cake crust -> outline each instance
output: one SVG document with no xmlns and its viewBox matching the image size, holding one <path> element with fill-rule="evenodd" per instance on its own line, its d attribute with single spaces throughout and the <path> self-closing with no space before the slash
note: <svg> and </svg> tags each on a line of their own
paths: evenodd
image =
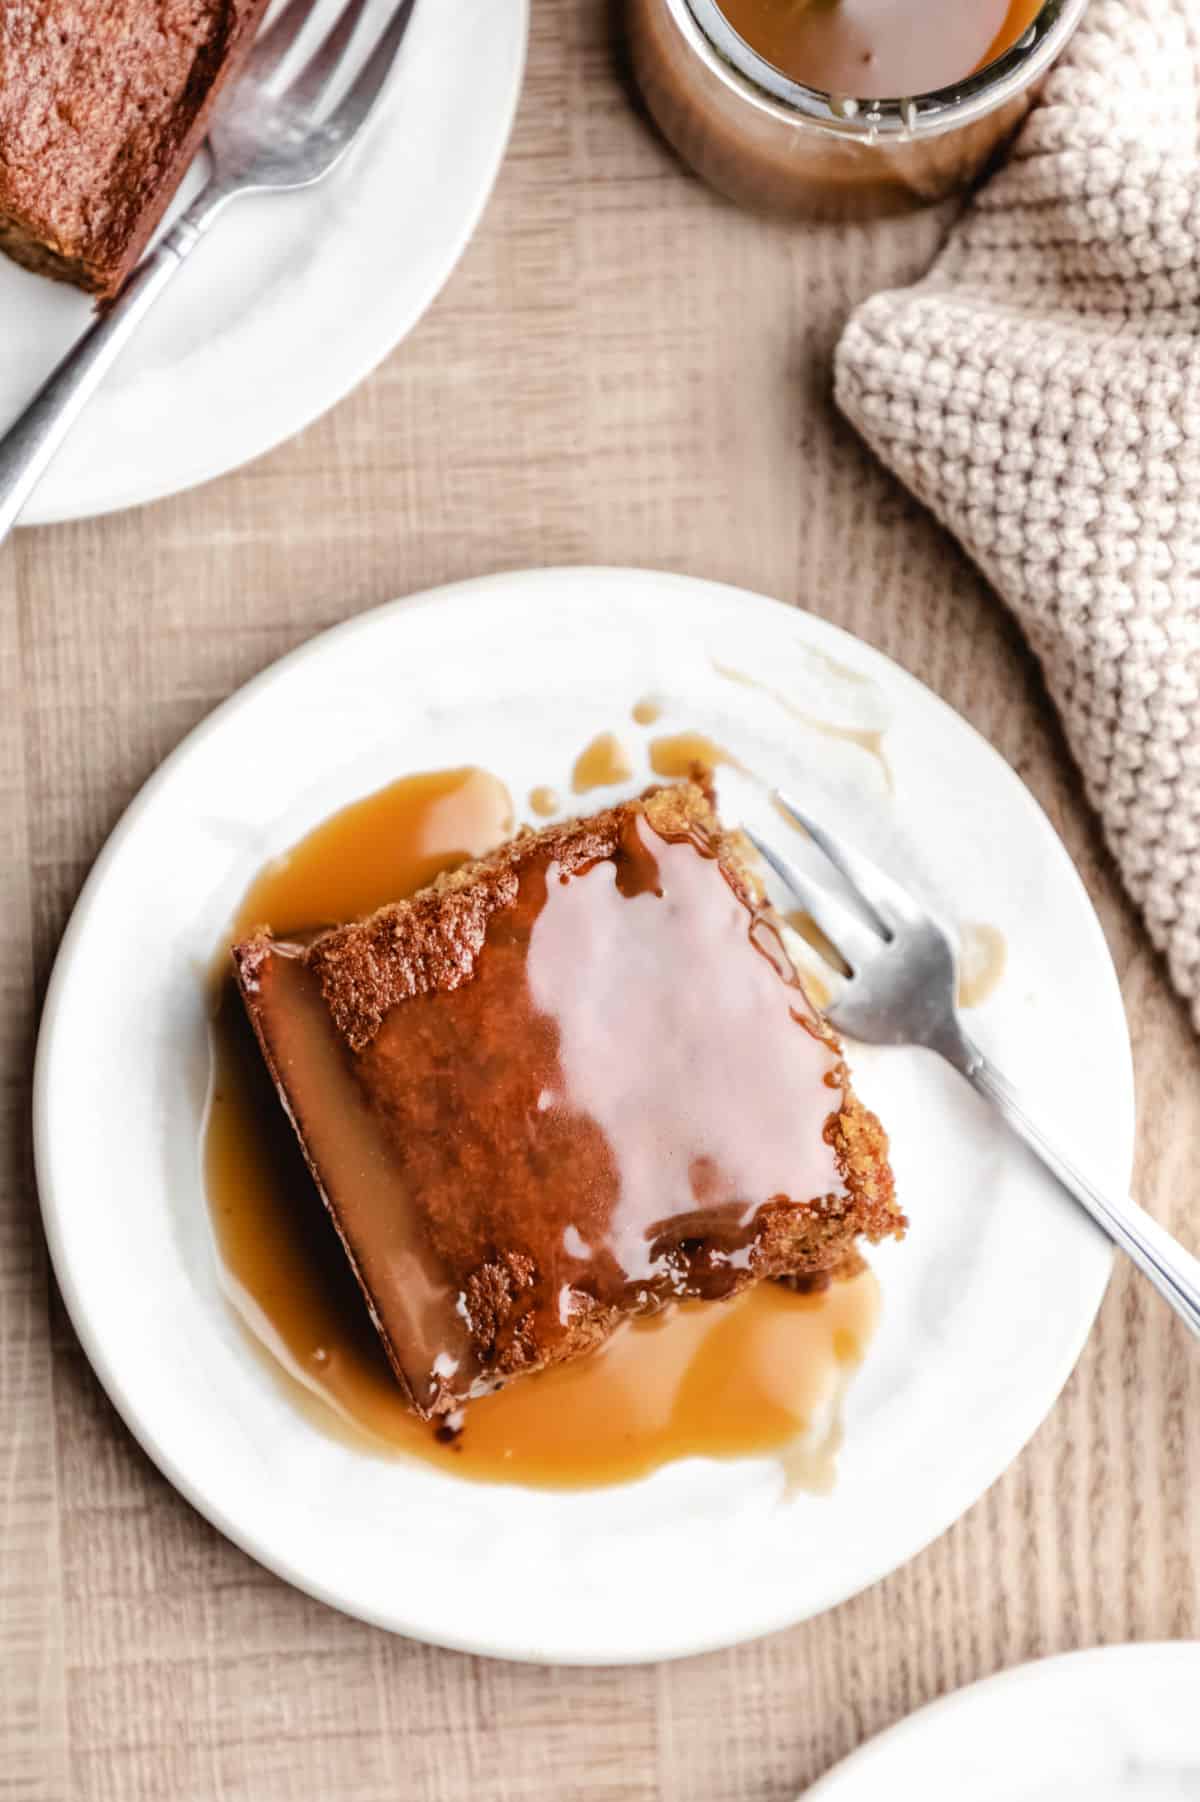
<svg viewBox="0 0 1200 1802">
<path fill-rule="evenodd" d="M 339 1031 L 354 1051 L 366 1050 L 390 1009 L 416 995 L 454 989 L 471 978 L 493 914 L 515 902 L 521 869 L 535 848 L 569 875 L 614 856 L 630 812 L 639 812 L 665 837 L 704 833 L 750 906 L 758 901 L 737 840 L 720 827 L 709 795 L 700 783 L 689 782 L 651 789 L 638 800 L 536 831 L 526 827 L 494 852 L 441 876 L 413 898 L 387 905 L 366 920 L 325 932 L 307 954 Z"/>
</svg>

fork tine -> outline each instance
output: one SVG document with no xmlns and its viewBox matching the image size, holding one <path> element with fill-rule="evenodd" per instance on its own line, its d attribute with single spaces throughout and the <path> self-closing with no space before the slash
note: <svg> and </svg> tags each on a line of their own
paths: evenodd
<svg viewBox="0 0 1200 1802">
<path fill-rule="evenodd" d="M 302 109 L 315 107 L 335 77 L 366 7 L 367 0 L 345 0 L 345 4 L 305 63 L 285 89 L 284 96 L 289 105 Z"/>
<path fill-rule="evenodd" d="M 833 949 L 853 974 L 882 949 L 882 941 L 848 906 L 817 881 L 810 877 L 749 828 L 742 826 L 742 830 L 783 884 L 812 918 Z"/>
<path fill-rule="evenodd" d="M 780 791 L 775 791 L 775 799 L 784 812 L 807 832 L 814 842 L 845 879 L 878 924 L 881 931 L 890 939 L 897 925 L 922 923 L 929 915 L 909 893 L 860 852 L 821 826 Z"/>
<path fill-rule="evenodd" d="M 366 120 L 385 85 L 416 8 L 417 0 L 399 0 L 387 24 L 351 86 L 326 123 L 334 133 L 349 139 Z"/>
<path fill-rule="evenodd" d="M 265 85 L 295 45 L 313 14 L 317 0 L 286 0 L 277 16 L 258 39 L 246 63 L 245 74 L 253 80 Z"/>
</svg>

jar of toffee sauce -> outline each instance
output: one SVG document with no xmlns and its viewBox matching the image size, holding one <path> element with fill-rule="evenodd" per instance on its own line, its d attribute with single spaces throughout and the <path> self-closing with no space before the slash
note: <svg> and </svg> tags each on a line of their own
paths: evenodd
<svg viewBox="0 0 1200 1802">
<path fill-rule="evenodd" d="M 939 199 L 972 180 L 1027 111 L 1035 85 L 1073 33 L 1088 0 L 626 0 L 635 73 L 652 115 L 671 144 L 712 186 L 743 206 L 763 212 L 806 217 L 872 217 Z"/>
</svg>

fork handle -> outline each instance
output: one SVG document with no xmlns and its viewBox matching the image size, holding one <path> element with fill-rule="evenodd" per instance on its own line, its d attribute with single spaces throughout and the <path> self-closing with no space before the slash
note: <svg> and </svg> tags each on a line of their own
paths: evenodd
<svg viewBox="0 0 1200 1802">
<path fill-rule="evenodd" d="M 1015 1131 L 1117 1246 L 1122 1248 L 1194 1333 L 1200 1337 L 1200 1261 L 1186 1250 L 1172 1235 L 1130 1198 L 1104 1192 L 1085 1176 L 1037 1123 L 1012 1085 L 964 1035 L 965 1061 L 952 1057 L 978 1092 L 994 1105 Z"/>
<path fill-rule="evenodd" d="M 87 404 L 140 325 L 200 239 L 204 225 L 191 214 L 179 222 L 158 247 L 140 263 L 113 303 L 107 307 L 57 366 L 10 429 L 0 439 L 0 543 L 6 537 L 44 473 Z"/>
</svg>

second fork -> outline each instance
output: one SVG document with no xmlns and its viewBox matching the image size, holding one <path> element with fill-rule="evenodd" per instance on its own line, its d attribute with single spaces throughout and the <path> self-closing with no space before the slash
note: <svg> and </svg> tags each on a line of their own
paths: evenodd
<svg viewBox="0 0 1200 1802">
<path fill-rule="evenodd" d="M 825 1011 L 833 1025 L 850 1037 L 877 1044 L 918 1046 L 935 1051 L 953 1065 L 992 1106 L 1115 1245 L 1126 1253 L 1195 1334 L 1200 1337 L 1200 1261 L 1129 1197 L 1100 1188 L 1037 1119 L 1035 1111 L 965 1032 L 956 1009 L 957 959 L 954 944 L 938 920 L 899 883 L 840 835 L 835 835 L 778 791 L 773 800 L 807 835 L 847 884 L 862 914 L 752 831 L 746 833 L 774 872 L 815 921 L 849 969 L 838 995 Z"/>
</svg>

